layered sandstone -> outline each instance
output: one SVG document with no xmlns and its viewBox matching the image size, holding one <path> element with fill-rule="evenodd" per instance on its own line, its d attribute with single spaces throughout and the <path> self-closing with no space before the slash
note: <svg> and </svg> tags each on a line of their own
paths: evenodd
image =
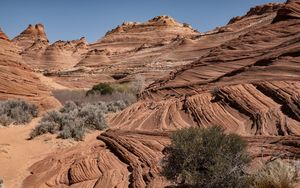
<svg viewBox="0 0 300 188">
<path fill-rule="evenodd" d="M 182 128 L 193 126 L 206 127 L 217 125 L 224 127 L 227 132 L 237 133 L 247 139 L 252 157 L 262 159 L 280 156 L 285 159 L 300 159 L 300 142 L 300 43 L 299 39 L 300 21 L 297 17 L 297 1 L 288 1 L 287 4 L 270 4 L 254 8 L 245 16 L 238 19 L 223 27 L 217 28 L 212 31 L 190 37 L 177 37 L 170 41 L 158 45 L 147 43 L 135 48 L 123 63 L 128 69 L 122 68 L 121 64 L 115 63 L 114 45 L 92 51 L 90 55 L 94 54 L 101 57 L 101 66 L 109 63 L 105 70 L 111 70 L 117 67 L 121 70 L 130 72 L 131 65 L 134 70 L 146 73 L 146 69 L 140 68 L 150 64 L 137 62 L 152 55 L 157 58 L 151 62 L 175 62 L 186 61 L 163 79 L 158 80 L 149 86 L 140 96 L 139 101 L 117 114 L 109 118 L 110 129 L 98 136 L 98 140 L 84 147 L 72 148 L 68 151 L 54 154 L 35 164 L 30 169 L 32 174 L 23 183 L 28 187 L 36 186 L 94 187 L 162 187 L 172 184 L 159 175 L 164 146 L 170 144 L 169 136 L 172 131 Z M 96 75 L 97 58 L 93 58 L 78 65 L 83 68 L 85 63 L 93 69 Z M 125 26 L 107 34 L 108 36 L 120 33 L 128 34 Z M 129 28 L 140 27 L 138 23 L 131 23 Z M 160 24 L 172 25 L 175 23 L 170 22 L 159 21 Z M 293 12 L 284 10 L 291 10 L 293 6 Z M 121 52 L 122 56 L 127 53 Z"/>
<path fill-rule="evenodd" d="M 75 66 L 82 58 L 83 54 L 87 53 L 88 44 L 85 38 L 83 37 L 77 40 L 65 41 L 59 40 L 50 45 L 49 43 L 44 26 L 41 24 L 37 24 L 34 26 L 30 24 L 23 32 L 12 40 L 21 50 L 21 54 L 25 63 L 29 65 L 33 69 L 44 72 L 51 70 L 59 70 L 67 68 L 71 68 Z"/>
<path fill-rule="evenodd" d="M 105 37 L 90 45 L 88 51 L 76 66 L 73 68 L 51 73 L 55 80 L 60 83 L 72 87 L 90 87 L 100 81 L 105 82 L 126 82 L 134 79 L 137 74 L 144 76 L 149 83 L 155 79 L 161 78 L 177 68 L 177 67 L 191 63 L 202 57 L 215 47 L 257 28 L 270 24 L 275 16 L 277 11 L 281 5 L 275 4 L 275 8 L 268 9 L 264 8 L 258 14 L 251 14 L 226 26 L 217 28 L 212 31 L 205 33 L 199 33 L 192 29 L 189 25 L 176 22 L 173 18 L 166 16 L 158 16 L 144 23 L 128 22 L 107 33 Z M 121 78 L 115 75 L 125 75 Z M 75 79 L 79 79 L 78 82 L 73 83 Z"/>
<path fill-rule="evenodd" d="M 25 65 L 22 58 L 19 54 L 19 48 L 11 42 L 4 39 L 0 39 L 0 93 L 0 100 L 13 99 L 20 99 L 35 103 L 36 104 L 42 108 L 40 109 L 46 110 L 50 109 L 59 105 L 58 101 L 54 99 L 48 89 L 39 79 L 32 71 L 32 69 Z"/>
<path fill-rule="evenodd" d="M 24 50 L 21 54 L 25 62 L 32 67 L 41 71 L 57 70 L 61 70 L 67 68 L 71 68 L 77 64 L 81 60 L 82 56 L 87 50 L 87 42 L 84 37 L 77 40 L 67 41 L 57 41 L 50 45 L 46 42 L 42 40 L 37 40 L 29 47 Z"/>
<path fill-rule="evenodd" d="M 40 40 L 45 42 L 48 43 L 48 39 L 46 35 L 44 26 L 41 24 L 32 25 L 30 24 L 23 32 L 12 40 L 14 44 L 15 44 L 20 47 L 23 50 L 31 46 L 36 42 L 34 41 Z"/>
</svg>

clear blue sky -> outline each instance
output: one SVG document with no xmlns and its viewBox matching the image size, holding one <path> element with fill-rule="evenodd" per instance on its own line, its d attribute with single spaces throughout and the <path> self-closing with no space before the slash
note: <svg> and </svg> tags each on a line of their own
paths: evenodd
<svg viewBox="0 0 300 188">
<path fill-rule="evenodd" d="M 199 31 L 207 31 L 227 23 L 231 17 L 245 14 L 252 6 L 263 4 L 270 2 L 284 2 L 284 0 L 106 0 L 108 1 L 100 0 L 1 0 L 0 5 L 0 26 L 9 37 L 13 38 L 26 28 L 29 24 L 44 23 L 48 37 L 51 43 L 57 40 L 70 40 L 79 38 L 85 36 L 89 42 L 93 42 L 100 38 L 109 30 L 121 24 L 125 21 L 138 21 L 143 22 L 158 15 L 169 15 L 181 22 L 186 22 L 190 24 Z"/>
</svg>

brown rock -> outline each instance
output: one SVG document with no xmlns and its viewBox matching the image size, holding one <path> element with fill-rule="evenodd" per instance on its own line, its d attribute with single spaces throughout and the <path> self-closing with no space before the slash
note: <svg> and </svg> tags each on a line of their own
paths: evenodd
<svg viewBox="0 0 300 188">
<path fill-rule="evenodd" d="M 46 41 L 48 44 L 48 39 L 45 32 L 44 26 L 41 24 L 37 24 L 34 26 L 30 24 L 23 32 L 12 40 L 17 46 L 22 47 L 20 48 L 24 50 L 29 47 L 31 47 L 37 40 Z"/>
<path fill-rule="evenodd" d="M 297 0 L 288 0 L 284 7 L 278 10 L 277 16 L 275 17 L 273 22 L 276 22 L 291 19 L 300 19 L 300 2 Z"/>
<path fill-rule="evenodd" d="M 20 99 L 32 102 L 39 106 L 43 110 L 47 110 L 56 107 L 60 105 L 58 101 L 53 97 L 48 89 L 39 79 L 32 71 L 28 66 L 23 63 L 22 58 L 19 54 L 18 48 L 12 43 L 6 40 L 0 39 L 0 96 L 0 100 L 15 99 Z"/>
<path fill-rule="evenodd" d="M 265 15 L 276 12 L 284 6 L 284 4 L 280 3 L 269 3 L 267 4 L 266 4 L 254 7 L 249 10 L 246 14 L 247 15 L 242 16 L 238 16 L 231 19 L 228 24 L 231 24 L 237 21 L 253 16 L 258 16 Z"/>
</svg>

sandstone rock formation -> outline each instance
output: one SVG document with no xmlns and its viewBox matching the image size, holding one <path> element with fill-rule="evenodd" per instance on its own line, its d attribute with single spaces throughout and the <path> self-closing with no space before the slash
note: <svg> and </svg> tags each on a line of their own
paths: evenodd
<svg viewBox="0 0 300 188">
<path fill-rule="evenodd" d="M 83 36 L 80 40 L 64 41 L 57 41 L 50 45 L 42 40 L 36 40 L 33 45 L 25 49 L 21 54 L 23 57 L 24 61 L 32 67 L 39 70 L 43 71 L 52 70 L 58 70 L 66 68 L 71 68 L 77 64 L 82 57 L 82 54 L 86 53 L 87 47 L 87 42 Z"/>
<path fill-rule="evenodd" d="M 29 101 L 34 103 L 41 107 L 41 109 L 49 109 L 55 107 L 59 105 L 58 101 L 52 97 L 50 92 L 46 86 L 42 84 L 38 77 L 34 74 L 30 68 L 22 62 L 22 58 L 19 54 L 19 49 L 14 44 L 6 39 L 0 39 L 0 100 L 11 99 L 21 99 Z"/>
<path fill-rule="evenodd" d="M 249 150 L 254 158 L 269 158 L 275 156 L 296 159 L 300 159 L 300 55 L 300 20 L 298 16 L 299 9 L 298 2 L 290 0 L 285 4 L 270 4 L 253 9 L 247 15 L 232 21 L 227 25 L 203 34 L 199 34 L 189 37 L 177 37 L 162 45 L 144 44 L 132 51 L 132 56 L 127 57 L 132 61 L 152 55 L 161 61 L 169 62 L 186 61 L 167 76 L 153 83 L 140 96 L 139 101 L 109 119 L 110 129 L 98 136 L 98 140 L 83 148 L 72 148 L 68 151 L 52 155 L 31 167 L 31 174 L 23 183 L 28 187 L 58 186 L 71 187 L 139 187 L 162 187 L 172 184 L 159 175 L 160 162 L 163 155 L 163 149 L 169 142 L 169 134 L 176 129 L 193 126 L 207 127 L 217 125 L 224 127 L 227 132 L 235 132 L 244 137 L 249 143 Z M 99 42 L 98 48 L 107 48 L 89 53 L 99 55 L 103 60 L 114 68 L 119 65 L 116 61 L 118 54 L 112 56 L 108 55 L 118 47 L 107 39 L 107 47 Z M 137 23 L 128 23 L 109 33 L 109 37 L 119 33 L 127 34 L 127 28 L 139 28 L 141 24 Z M 153 21 L 163 25 L 175 25 L 171 20 L 165 22 L 156 17 Z M 96 58 L 85 62 L 92 67 L 96 67 Z M 126 64 L 130 70 L 132 64 Z M 141 64 L 135 63 L 136 69 L 141 70 L 136 67 Z"/>
<path fill-rule="evenodd" d="M 182 38 L 190 38 L 200 34 L 188 25 L 179 23 L 169 16 L 158 16 L 144 23 L 131 22 L 127 22 L 108 32 L 103 38 L 88 46 L 88 51 L 78 63 L 75 68 L 67 69 L 58 72 L 56 71 L 51 73 L 52 76 L 56 78 L 59 83 L 69 86 L 82 87 L 90 87 L 100 81 L 105 82 L 114 82 L 115 80 L 112 76 L 116 74 L 125 73 L 130 76 L 124 81 L 133 79 L 136 74 L 141 74 L 150 79 L 154 77 L 161 76 L 163 72 L 169 72 L 171 68 L 192 61 L 190 60 L 179 60 L 176 63 L 173 58 L 166 54 L 166 48 L 169 52 L 177 42 Z M 79 77 L 80 80 L 74 85 L 73 80 Z M 162 55 L 166 56 L 161 62 L 159 58 Z M 85 79 L 91 77 L 92 74 L 92 78 L 87 83 Z M 80 85 L 81 82 L 89 84 Z M 78 69 L 82 68 L 78 71 L 73 71 Z"/>
<path fill-rule="evenodd" d="M 77 64 L 81 60 L 84 53 L 86 53 L 88 44 L 84 37 L 77 40 L 67 41 L 57 41 L 50 45 L 47 37 L 44 26 L 41 24 L 36 24 L 35 26 L 31 25 L 26 29 L 18 36 L 13 39 L 13 43 L 20 47 L 22 56 L 24 61 L 32 68 L 43 72 L 50 70 L 58 70 L 67 68 L 71 68 Z"/>
<path fill-rule="evenodd" d="M 300 17 L 300 2 L 296 0 L 288 0 L 286 6 L 283 7 L 279 10 L 277 15 L 275 19 L 274 18 L 274 22 L 279 21 L 290 19 L 299 19 Z"/>
<path fill-rule="evenodd" d="M 70 87 L 90 87 L 100 81 L 105 82 L 120 82 L 129 81 L 135 78 L 135 75 L 139 74 L 145 77 L 148 82 L 165 76 L 177 67 L 191 63 L 202 57 L 215 47 L 257 28 L 270 24 L 276 15 L 276 11 L 283 5 L 274 3 L 274 8 L 261 8 L 258 14 L 248 14 L 239 21 L 237 19 L 235 22 L 206 33 L 200 33 L 195 31 L 187 24 L 183 24 L 176 22 L 173 18 L 166 16 L 158 16 L 144 23 L 139 23 L 133 22 L 125 23 L 113 30 L 107 33 L 105 37 L 90 45 L 88 51 L 76 66 L 73 68 L 57 72 L 52 72 L 51 75 L 57 82 Z M 126 76 L 120 79 L 115 79 L 114 75 L 119 75 L 121 74 Z M 79 81 L 74 83 L 75 79 Z"/>
</svg>

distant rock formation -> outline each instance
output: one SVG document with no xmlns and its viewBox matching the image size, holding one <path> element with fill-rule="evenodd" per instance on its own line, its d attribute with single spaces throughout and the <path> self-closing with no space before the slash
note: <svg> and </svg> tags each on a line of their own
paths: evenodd
<svg viewBox="0 0 300 188">
<path fill-rule="evenodd" d="M 23 32 L 12 40 L 14 43 L 15 44 L 23 49 L 23 50 L 29 48 L 27 47 L 31 47 L 37 40 L 43 41 L 46 43 L 48 43 L 49 42 L 45 32 L 45 29 L 43 25 L 41 24 L 37 24 L 34 26 L 30 24 Z"/>
<path fill-rule="evenodd" d="M 88 48 L 88 44 L 85 38 L 83 37 L 77 40 L 65 41 L 59 40 L 50 45 L 47 37 L 44 26 L 41 24 L 37 24 L 34 26 L 30 25 L 18 36 L 13 39 L 12 42 L 21 48 L 21 54 L 24 60 L 31 68 L 41 70 L 58 70 L 66 68 L 71 68 L 79 62 L 82 57 L 84 53 L 86 53 Z"/>
<path fill-rule="evenodd" d="M 47 110 L 56 107 L 60 105 L 58 101 L 53 97 L 50 91 L 39 79 L 32 71 L 23 61 L 21 56 L 19 54 L 19 50 L 17 46 L 16 46 L 5 38 L 4 39 L 0 38 L 0 100 L 15 99 L 19 99 L 26 100 L 35 104 L 39 106 L 43 110 Z"/>
</svg>

